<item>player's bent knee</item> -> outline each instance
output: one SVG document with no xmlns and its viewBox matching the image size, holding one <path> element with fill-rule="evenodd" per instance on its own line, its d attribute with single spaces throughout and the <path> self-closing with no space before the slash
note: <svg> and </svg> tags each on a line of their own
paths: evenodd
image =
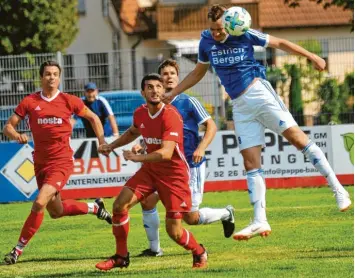
<svg viewBox="0 0 355 278">
<path fill-rule="evenodd" d="M 48 203 L 44 200 L 42 199 L 39 199 L 35 200 L 32 206 L 32 210 L 36 212 L 38 212 L 42 211 L 46 208 L 47 204 Z"/>
<path fill-rule="evenodd" d="M 57 212 L 48 211 L 49 215 L 52 219 L 58 219 L 58 218 L 62 217 L 62 214 Z"/>
<path fill-rule="evenodd" d="M 198 211 L 194 211 L 196 212 L 191 212 L 184 214 L 183 219 L 188 225 L 197 225 L 199 222 L 199 215 Z"/>
<path fill-rule="evenodd" d="M 122 212 L 123 211 L 127 211 L 129 208 L 129 203 L 123 201 L 118 198 L 118 200 L 117 198 L 113 204 L 113 212 L 114 214 L 118 214 Z"/>
<path fill-rule="evenodd" d="M 140 201 L 141 205 L 141 206 L 144 211 L 146 211 L 154 209 L 156 206 L 157 202 L 149 197 Z"/>
</svg>

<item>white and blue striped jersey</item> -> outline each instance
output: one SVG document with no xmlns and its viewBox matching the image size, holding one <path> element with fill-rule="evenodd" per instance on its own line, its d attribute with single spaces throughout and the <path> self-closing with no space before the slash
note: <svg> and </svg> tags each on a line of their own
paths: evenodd
<svg viewBox="0 0 355 278">
<path fill-rule="evenodd" d="M 207 63 L 211 63 L 220 79 L 222 84 L 225 88 L 231 99 L 235 99 L 239 94 L 245 90 L 255 77 L 265 79 L 265 67 L 261 65 L 255 60 L 253 45 L 267 47 L 269 39 L 269 35 L 260 32 L 252 29 L 249 29 L 244 35 L 236 36 L 227 35 L 226 40 L 219 42 L 214 40 L 209 30 L 205 30 L 202 32 L 199 47 L 198 62 L 206 64 Z"/>
<path fill-rule="evenodd" d="M 174 106 L 178 110 L 181 115 L 183 119 L 183 126 L 184 140 L 183 140 L 185 156 L 190 168 L 197 167 L 206 160 L 204 156 L 203 160 L 197 164 L 193 163 L 192 157 L 194 152 L 198 146 L 200 142 L 199 133 L 199 125 L 211 118 L 211 117 L 205 109 L 199 102 L 196 98 L 187 95 L 183 93 L 175 97 L 170 104 Z"/>
</svg>

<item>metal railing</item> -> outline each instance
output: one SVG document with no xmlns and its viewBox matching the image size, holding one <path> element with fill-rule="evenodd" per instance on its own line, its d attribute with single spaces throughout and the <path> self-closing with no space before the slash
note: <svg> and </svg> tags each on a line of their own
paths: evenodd
<svg viewBox="0 0 355 278">
<path fill-rule="evenodd" d="M 96 82 L 100 91 L 131 90 L 140 90 L 140 80 L 145 74 L 156 71 L 159 64 L 163 59 L 173 57 L 178 61 L 180 68 L 180 79 L 184 78 L 190 71 L 194 69 L 197 58 L 196 50 L 189 51 L 185 49 L 181 51 L 172 45 L 170 48 L 160 49 L 143 49 L 134 51 L 127 49 L 112 52 L 98 53 L 75 53 L 71 54 L 53 53 L 30 55 L 0 56 L 0 129 L 2 129 L 8 115 L 6 111 L 13 109 L 21 100 L 26 95 L 40 89 L 39 67 L 42 62 L 49 59 L 57 60 L 62 67 L 61 90 L 82 97 L 84 84 L 88 82 Z M 336 38 L 332 39 L 303 40 L 298 42 L 316 52 L 326 60 L 328 64 L 326 72 L 322 73 L 317 72 L 309 67 L 306 60 L 277 51 L 258 49 L 255 55 L 259 61 L 268 67 L 268 77 L 276 90 L 289 106 L 289 101 L 291 77 L 288 73 L 286 64 L 296 64 L 301 71 L 301 83 L 304 106 L 305 123 L 309 125 L 318 124 L 320 109 L 325 100 L 320 100 L 317 93 L 324 81 L 330 78 L 335 78 L 340 86 L 346 75 L 354 71 L 354 43 L 352 38 Z M 214 117 L 218 124 L 223 127 L 225 122 L 229 120 L 228 111 L 228 101 L 218 78 L 211 69 L 197 85 L 190 89 L 187 93 L 196 97 Z M 340 116 L 342 123 L 353 123 L 353 112 L 347 112 Z M 152 58 L 151 53 L 156 53 L 156 58 Z M 148 51 L 150 56 L 145 56 Z M 340 105 L 350 105 L 343 103 Z"/>
</svg>

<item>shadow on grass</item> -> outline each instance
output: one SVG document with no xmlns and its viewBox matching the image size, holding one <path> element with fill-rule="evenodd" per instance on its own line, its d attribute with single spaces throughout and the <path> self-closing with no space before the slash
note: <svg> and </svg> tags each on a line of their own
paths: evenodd
<svg viewBox="0 0 355 278">
<path fill-rule="evenodd" d="M 107 272 L 96 270 L 84 272 L 72 272 L 60 274 L 51 274 L 50 276 L 54 278 L 67 277 L 98 277 L 103 276 L 105 277 L 110 276 L 131 277 L 135 275 L 142 277 L 148 276 L 163 277 L 184 277 L 188 275 L 192 275 L 195 277 L 205 277 L 213 275 L 211 274 L 223 273 L 223 275 L 227 275 L 226 277 L 232 277 L 239 271 L 236 269 L 210 269 L 192 270 L 192 268 L 186 268 L 186 273 L 185 271 L 179 272 L 174 273 L 174 269 L 168 267 L 164 268 L 160 268 L 159 270 L 126 270 L 114 269 Z M 32 277 L 45 278 L 49 277 L 47 273 L 47 275 L 36 275 Z M 228 275 L 230 271 L 231 276 Z"/>
</svg>

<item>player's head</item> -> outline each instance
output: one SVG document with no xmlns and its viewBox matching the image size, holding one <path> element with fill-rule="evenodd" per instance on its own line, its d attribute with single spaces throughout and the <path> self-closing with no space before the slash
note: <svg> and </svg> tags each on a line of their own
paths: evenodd
<svg viewBox="0 0 355 278">
<path fill-rule="evenodd" d="M 160 75 L 155 73 L 151 73 L 143 77 L 141 84 L 142 96 L 146 99 L 147 103 L 152 105 L 156 105 L 160 104 L 162 100 L 161 99 L 163 95 L 165 92 L 165 90 L 163 86 L 163 81 Z"/>
<path fill-rule="evenodd" d="M 59 64 L 55 61 L 48 60 L 41 64 L 39 74 L 40 72 L 41 84 L 43 89 L 57 89 L 59 86 L 60 80 L 61 68 Z"/>
<path fill-rule="evenodd" d="M 208 12 L 208 16 L 210 27 L 210 31 L 212 36 L 214 40 L 218 41 L 222 41 L 226 38 L 227 34 L 226 30 L 224 29 L 222 21 L 222 17 L 224 12 L 227 8 L 223 5 L 215 4 L 216 5 L 212 5 Z"/>
<path fill-rule="evenodd" d="M 86 84 L 84 88 L 85 90 L 85 97 L 87 101 L 91 103 L 95 101 L 97 97 L 98 93 L 98 89 L 95 83 L 94 82 L 90 82 Z"/>
<path fill-rule="evenodd" d="M 176 87 L 179 81 L 179 67 L 176 61 L 172 59 L 169 59 L 165 60 L 160 64 L 158 68 L 158 72 L 161 76 L 163 80 L 163 84 L 164 88 L 168 91 L 170 91 Z"/>
</svg>

